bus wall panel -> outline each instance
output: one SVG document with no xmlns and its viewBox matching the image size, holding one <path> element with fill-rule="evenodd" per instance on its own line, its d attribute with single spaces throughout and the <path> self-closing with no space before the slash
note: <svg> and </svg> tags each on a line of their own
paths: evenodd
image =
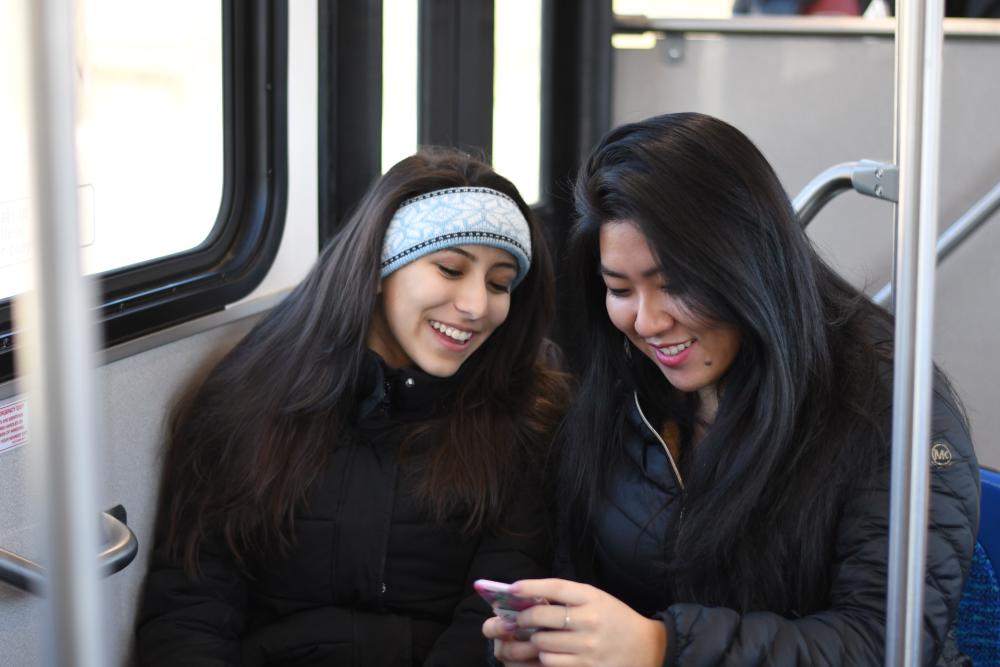
<svg viewBox="0 0 1000 667">
<path fill-rule="evenodd" d="M 140 551 L 131 565 L 103 581 L 105 622 L 108 629 L 110 664 L 129 665 L 136 610 L 149 556 L 159 487 L 166 422 L 176 398 L 194 376 L 246 334 L 257 318 L 249 317 L 103 366 L 96 372 L 101 412 L 98 437 L 98 503 L 104 509 L 121 504 L 127 509 L 129 525 L 137 537 Z M 38 514 L 30 499 L 28 461 L 31 445 L 30 441 L 17 449 L 0 454 L 0 506 L 5 510 L 0 517 L 0 546 L 34 560 L 40 560 Z M 37 598 L 0 584 L 0 653 L 4 665 L 43 665 L 41 648 L 44 607 Z M 8 400 L 23 400 L 23 395 Z"/>
</svg>

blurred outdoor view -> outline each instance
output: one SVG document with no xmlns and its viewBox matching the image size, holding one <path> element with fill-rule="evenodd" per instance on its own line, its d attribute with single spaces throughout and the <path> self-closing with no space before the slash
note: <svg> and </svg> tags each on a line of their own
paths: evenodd
<svg viewBox="0 0 1000 667">
<path fill-rule="evenodd" d="M 79 199 L 84 268 L 87 273 L 106 271 L 187 250 L 203 242 L 213 228 L 221 201 L 223 177 L 222 3 L 205 0 L 80 0 L 76 25 L 77 133 Z M 28 200 L 30 193 L 28 97 L 30 80 L 26 41 L 28 0 L 4 0 L 0 8 L 0 84 L 5 100 L 0 112 L 0 299 L 22 292 L 27 287 L 28 235 Z"/>
</svg>

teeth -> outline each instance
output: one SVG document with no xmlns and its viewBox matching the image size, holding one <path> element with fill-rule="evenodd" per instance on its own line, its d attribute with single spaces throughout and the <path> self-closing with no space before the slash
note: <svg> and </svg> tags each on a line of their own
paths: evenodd
<svg viewBox="0 0 1000 667">
<path fill-rule="evenodd" d="M 678 345 L 671 346 L 661 349 L 665 354 L 669 356 L 675 356 L 689 347 L 690 347 L 694 340 L 690 340 L 686 342 Z"/>
<path fill-rule="evenodd" d="M 431 321 L 431 326 L 436 330 L 459 342 L 466 342 L 472 337 L 472 333 L 462 331 L 435 321 Z"/>
</svg>

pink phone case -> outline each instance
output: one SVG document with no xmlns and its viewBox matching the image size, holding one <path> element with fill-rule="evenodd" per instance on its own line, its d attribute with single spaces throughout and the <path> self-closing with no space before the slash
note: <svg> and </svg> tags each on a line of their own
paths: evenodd
<svg viewBox="0 0 1000 667">
<path fill-rule="evenodd" d="M 519 612 L 523 610 L 539 604 L 548 604 L 547 600 L 539 597 L 531 598 L 514 595 L 510 593 L 510 585 L 485 579 L 479 579 L 474 582 L 474 588 L 479 595 L 490 604 L 498 616 L 510 619 L 516 618 Z"/>
</svg>

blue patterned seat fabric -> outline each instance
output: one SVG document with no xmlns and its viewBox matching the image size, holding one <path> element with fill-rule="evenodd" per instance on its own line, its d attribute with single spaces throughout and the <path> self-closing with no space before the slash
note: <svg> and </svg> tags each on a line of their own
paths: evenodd
<svg viewBox="0 0 1000 667">
<path fill-rule="evenodd" d="M 1000 667 L 1000 585 L 991 563 L 982 545 L 977 543 L 972 566 L 959 606 L 956 635 L 960 650 L 971 658 L 975 667 Z"/>
<path fill-rule="evenodd" d="M 982 468 L 981 473 L 982 488 L 979 536 L 969 576 L 959 606 L 956 632 L 959 649 L 971 658 L 974 667 L 1000 667 L 1000 579 L 997 574 L 1000 569 L 1000 473 Z"/>
</svg>

